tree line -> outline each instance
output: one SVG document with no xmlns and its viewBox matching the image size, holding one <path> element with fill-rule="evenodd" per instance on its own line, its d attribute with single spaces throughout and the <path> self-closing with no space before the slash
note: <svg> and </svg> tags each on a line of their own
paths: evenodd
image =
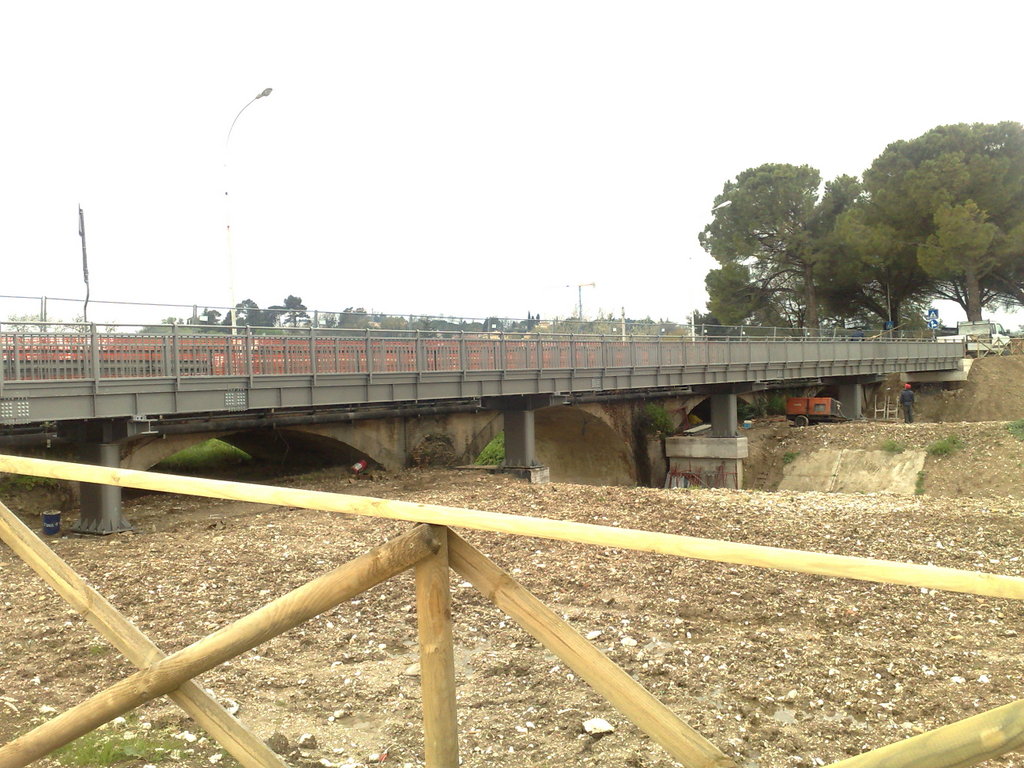
<svg viewBox="0 0 1024 768">
<path fill-rule="evenodd" d="M 386 330 L 487 333 L 495 332 L 510 333 L 546 332 L 555 333 L 619 334 L 624 331 L 631 335 L 688 335 L 689 326 L 662 319 L 617 317 L 610 313 L 601 312 L 593 319 L 582 320 L 577 317 L 541 319 L 541 315 L 528 312 L 525 319 L 494 316 L 481 319 L 408 315 L 393 315 L 369 311 L 362 307 L 348 307 L 339 312 L 310 311 L 298 296 L 290 295 L 280 303 L 262 309 L 254 300 L 246 299 L 235 306 L 234 325 L 263 329 L 281 329 L 314 327 L 324 329 L 379 329 Z M 231 325 L 231 314 L 214 308 L 204 308 L 188 320 L 169 316 L 161 321 L 165 325 L 189 325 L 201 332 L 226 333 Z M 697 324 L 716 322 L 709 314 L 695 317 Z M 159 326 L 144 326 L 142 333 L 162 333 Z M 701 327 L 718 332 L 717 326 L 705 325 Z"/>
<path fill-rule="evenodd" d="M 891 143 L 860 177 L 843 175 L 822 185 L 820 172 L 807 165 L 767 164 L 745 170 L 727 183 L 714 201 L 712 222 L 699 234 L 699 242 L 720 264 L 706 276 L 709 312 L 718 322 L 816 328 L 824 323 L 870 327 L 885 324 L 921 327 L 925 308 L 937 298 L 960 304 L 969 320 L 981 320 L 985 310 L 1024 306 L 1024 127 L 1014 121 L 995 124 L 961 124 L 937 127 L 915 139 Z"/>
</svg>

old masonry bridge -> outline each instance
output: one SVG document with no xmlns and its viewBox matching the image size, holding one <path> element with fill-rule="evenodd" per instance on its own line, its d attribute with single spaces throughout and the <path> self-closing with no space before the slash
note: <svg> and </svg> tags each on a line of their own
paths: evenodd
<svg viewBox="0 0 1024 768">
<path fill-rule="evenodd" d="M 682 397 L 710 401 L 710 429 L 702 439 L 673 439 L 668 454 L 685 460 L 741 463 L 747 442 L 737 434 L 737 398 L 765 389 L 800 386 L 834 388 L 848 417 L 861 417 L 864 387 L 893 372 L 938 376 L 956 375 L 964 355 L 963 346 L 929 339 L 713 336 L 694 334 L 673 337 L 535 333 L 414 332 L 307 328 L 266 332 L 248 328 L 232 333 L 199 333 L 190 326 L 172 325 L 144 333 L 102 332 L 94 326 L 73 325 L 42 330 L 0 329 L 3 359 L 0 371 L 0 441 L 11 446 L 45 437 L 76 445 L 81 460 L 100 465 L 146 468 L 178 449 L 207 436 L 231 434 L 244 449 L 259 451 L 257 435 L 272 430 L 302 430 L 347 446 L 348 453 L 388 467 L 408 458 L 397 446 L 412 420 L 424 421 L 475 417 L 461 446 L 478 449 L 503 428 L 506 436 L 506 469 L 542 480 L 547 472 L 536 459 L 535 413 L 547 408 Z M 119 487 L 82 485 L 79 531 L 105 534 L 131 527 L 122 517 Z M 380 426 L 370 441 L 354 437 L 353 424 L 374 421 Z"/>
</svg>

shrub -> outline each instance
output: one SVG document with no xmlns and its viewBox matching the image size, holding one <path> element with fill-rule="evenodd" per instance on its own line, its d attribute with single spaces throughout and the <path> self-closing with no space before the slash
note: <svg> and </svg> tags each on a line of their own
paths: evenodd
<svg viewBox="0 0 1024 768">
<path fill-rule="evenodd" d="M 410 453 L 411 464 L 417 467 L 443 467 L 452 466 L 458 463 L 458 455 L 455 450 L 451 437 L 444 434 L 427 434 L 414 448 Z"/>
<path fill-rule="evenodd" d="M 793 452 L 785 452 L 782 457 L 782 461 L 785 466 L 791 463 L 796 459 L 799 454 L 798 452 Z"/>
<path fill-rule="evenodd" d="M 671 418 L 663 406 L 655 403 L 646 403 L 641 419 L 641 425 L 644 431 L 650 435 L 662 438 L 670 436 L 675 432 L 675 428 Z"/>
<path fill-rule="evenodd" d="M 905 446 L 891 439 L 889 439 L 882 442 L 880 449 L 889 453 L 898 454 L 905 451 Z"/>
<path fill-rule="evenodd" d="M 924 495 L 924 484 L 926 476 L 926 471 L 918 471 L 915 486 L 915 495 Z"/>
<path fill-rule="evenodd" d="M 773 392 L 765 397 L 765 405 L 766 415 L 784 415 L 786 412 L 786 402 L 788 398 L 785 393 Z"/>
<path fill-rule="evenodd" d="M 1024 419 L 1011 422 L 1006 425 L 1007 430 L 1017 439 L 1024 440 Z"/>
<path fill-rule="evenodd" d="M 759 418 L 757 408 L 752 404 L 745 401 L 741 401 L 737 403 L 737 416 L 739 421 L 743 421 L 756 418 Z"/>
<path fill-rule="evenodd" d="M 747 407 L 749 407 L 754 418 L 762 418 L 772 415 L 784 415 L 787 397 L 786 393 L 772 392 L 773 393 L 761 394 L 756 396 L 753 403 Z M 743 416 L 741 413 L 741 418 L 748 418 L 751 416 Z"/>
<path fill-rule="evenodd" d="M 963 441 L 956 435 L 950 435 L 931 444 L 927 449 L 928 454 L 934 456 L 941 456 L 948 455 L 963 447 Z"/>
<path fill-rule="evenodd" d="M 475 460 L 475 464 L 480 465 L 499 465 L 504 462 L 505 456 L 504 431 L 500 432 L 492 439 Z"/>
</svg>

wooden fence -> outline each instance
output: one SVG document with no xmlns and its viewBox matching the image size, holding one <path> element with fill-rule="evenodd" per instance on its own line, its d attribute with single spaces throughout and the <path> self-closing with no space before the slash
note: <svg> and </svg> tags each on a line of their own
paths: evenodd
<svg viewBox="0 0 1024 768">
<path fill-rule="evenodd" d="M 192 678 L 410 568 L 415 572 L 426 764 L 432 768 L 456 768 L 459 763 L 455 700 L 454 658 L 448 571 L 452 568 L 551 651 L 678 761 L 691 768 L 716 768 L 735 765 L 726 755 L 681 720 L 625 672 L 505 572 L 449 528 L 460 527 L 872 581 L 948 590 L 1001 598 L 1024 599 L 1024 579 L 955 569 L 743 544 L 637 530 L 285 488 L 150 473 L 0 455 L 0 471 L 160 491 L 382 517 L 419 523 L 406 533 L 275 600 L 168 657 L 65 564 L 0 503 L 0 538 L 140 670 L 0 748 L 0 768 L 22 767 L 153 698 L 167 694 L 246 768 L 283 768 L 283 761 L 193 682 Z M 842 768 L 961 768 L 1024 746 L 1024 699 L 834 764 Z"/>
</svg>

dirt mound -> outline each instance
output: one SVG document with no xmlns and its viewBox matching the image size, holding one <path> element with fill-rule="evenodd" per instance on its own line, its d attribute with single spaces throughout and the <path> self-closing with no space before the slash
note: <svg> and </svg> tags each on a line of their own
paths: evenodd
<svg viewBox="0 0 1024 768">
<path fill-rule="evenodd" d="M 745 474 L 750 489 L 773 490 L 779 487 L 786 467 L 819 452 L 846 450 L 890 453 L 894 465 L 902 462 L 904 453 L 925 452 L 925 460 L 921 475 L 915 479 L 915 492 L 935 496 L 1024 497 L 1024 486 L 1020 481 L 1024 458 L 1024 441 L 1014 436 L 1005 422 L 918 423 L 911 424 L 860 421 L 800 428 L 791 427 L 785 422 L 758 423 L 749 432 L 751 455 Z M 878 472 L 875 491 L 898 490 L 885 484 L 889 473 Z M 818 488 L 823 490 L 836 485 L 828 473 L 822 474 Z"/>
<path fill-rule="evenodd" d="M 948 422 L 971 421 L 1011 421 L 1024 418 L 1024 355 L 982 357 L 973 361 L 967 381 L 958 387 L 950 389 L 942 389 L 937 386 L 926 386 L 921 388 L 917 401 L 917 413 L 922 421 Z"/>
</svg>

